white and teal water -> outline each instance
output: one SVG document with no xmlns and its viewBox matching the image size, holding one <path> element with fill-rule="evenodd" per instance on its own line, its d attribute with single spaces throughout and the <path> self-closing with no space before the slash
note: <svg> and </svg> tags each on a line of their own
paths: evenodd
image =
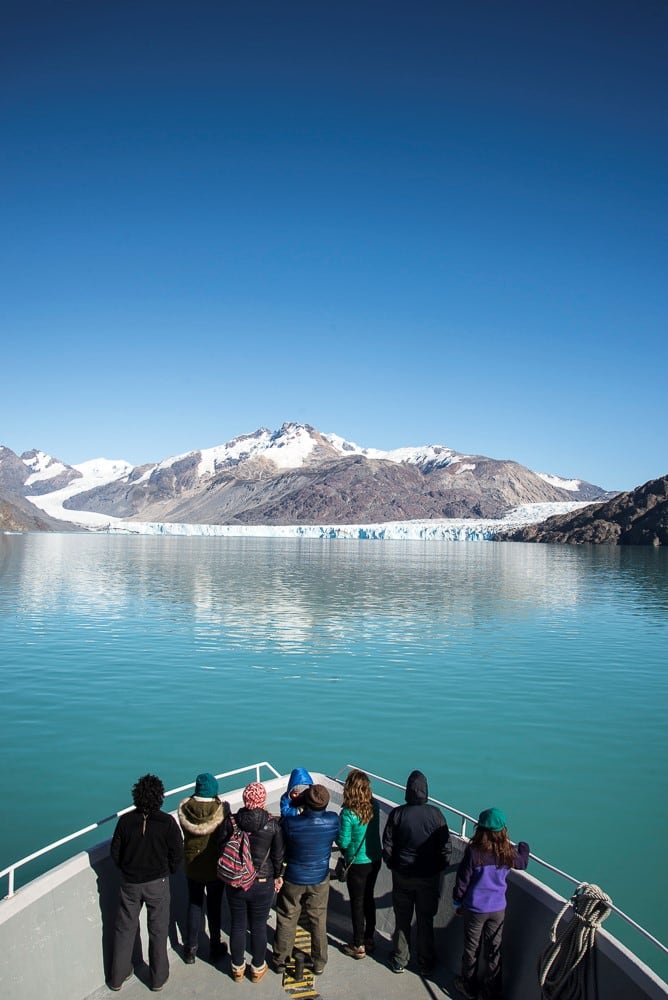
<svg viewBox="0 0 668 1000">
<path fill-rule="evenodd" d="M 620 907 L 665 941 L 668 937 L 666 856 L 668 733 L 668 556 L 664 550 L 481 543 L 332 541 L 288 539 L 32 534 L 0 537 L 0 676 L 2 683 L 0 868 L 48 842 L 126 805 L 136 776 L 154 770 L 169 788 L 186 783 L 202 770 L 221 771 L 268 758 L 282 772 L 298 765 L 333 773 L 350 761 L 401 782 L 413 767 L 426 771 L 433 795 L 470 813 L 495 804 L 507 810 L 511 836 L 530 840 L 533 852 L 582 879 L 600 884 Z M 665 975 L 666 968 L 632 933 L 620 935 Z"/>
</svg>

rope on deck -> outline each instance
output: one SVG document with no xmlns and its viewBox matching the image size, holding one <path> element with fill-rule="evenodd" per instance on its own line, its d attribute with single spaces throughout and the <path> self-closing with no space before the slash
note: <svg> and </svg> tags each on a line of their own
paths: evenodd
<svg viewBox="0 0 668 1000">
<path fill-rule="evenodd" d="M 562 909 L 553 923 L 550 934 L 551 942 L 539 958 L 538 971 L 542 1000 L 588 1000 L 588 971 L 594 952 L 596 932 L 612 910 L 612 899 L 595 884 L 581 883 Z M 557 927 L 565 913 L 572 904 L 573 910 L 572 917 L 557 936 Z M 594 982 L 593 998 L 599 994 L 595 980 L 595 966 L 593 966 Z"/>
</svg>

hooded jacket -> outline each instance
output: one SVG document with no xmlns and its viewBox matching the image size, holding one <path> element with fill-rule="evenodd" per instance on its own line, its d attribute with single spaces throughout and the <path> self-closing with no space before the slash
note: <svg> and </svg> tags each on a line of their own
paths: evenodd
<svg viewBox="0 0 668 1000">
<path fill-rule="evenodd" d="M 229 814 L 229 806 L 218 798 L 200 798 L 193 795 L 181 801 L 178 807 L 178 817 L 184 836 L 184 846 L 185 872 L 187 877 L 194 881 L 203 883 L 215 881 L 217 877 L 216 870 L 218 855 L 218 831 L 223 821 Z"/>
<path fill-rule="evenodd" d="M 445 818 L 438 808 L 428 803 L 428 788 L 426 776 L 417 770 L 409 774 L 405 794 L 406 804 L 395 808 L 390 812 L 383 834 L 383 858 L 388 868 L 409 877 L 430 877 L 444 870 L 448 865 L 452 849 L 449 831 Z"/>
<path fill-rule="evenodd" d="M 264 809 L 258 808 L 250 809 L 243 806 L 236 814 L 235 819 L 240 829 L 248 833 L 250 845 L 251 854 L 258 878 L 267 878 L 274 879 L 280 877 L 282 873 L 285 850 L 283 832 L 279 820 Z"/>
<path fill-rule="evenodd" d="M 309 772 L 303 768 L 295 768 L 291 773 L 286 792 L 281 796 L 280 803 L 280 810 L 281 816 L 296 816 L 300 814 L 300 808 L 296 805 L 294 805 L 290 793 L 293 789 L 304 790 L 309 786 L 313 784 L 313 779 Z"/>
</svg>

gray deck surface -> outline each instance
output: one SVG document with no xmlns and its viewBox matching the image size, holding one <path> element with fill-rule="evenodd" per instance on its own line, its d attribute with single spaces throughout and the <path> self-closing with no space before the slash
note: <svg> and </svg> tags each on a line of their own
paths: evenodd
<svg viewBox="0 0 668 1000">
<path fill-rule="evenodd" d="M 446 969 L 437 967 L 431 977 L 422 979 L 410 965 L 401 975 L 394 974 L 387 965 L 390 954 L 390 941 L 378 938 L 375 952 L 362 960 L 354 960 L 344 955 L 339 949 L 340 941 L 329 935 L 329 960 L 323 976 L 315 977 L 315 990 L 325 1000 L 375 1000 L 380 997 L 389 1000 L 429 1000 L 433 998 L 459 998 L 460 994 L 452 987 L 452 976 Z M 152 994 L 149 988 L 148 966 L 144 965 L 136 970 L 137 974 L 125 984 L 118 994 L 103 987 L 93 993 L 88 1000 L 107 1000 L 114 995 L 126 1000 L 143 1000 L 152 995 L 179 1000 L 183 998 L 210 998 L 222 996 L 269 998 L 288 1000 L 289 994 L 282 988 L 282 977 L 270 970 L 260 983 L 252 984 L 247 978 L 241 983 L 234 983 L 229 974 L 230 967 L 229 956 L 225 956 L 216 967 L 198 957 L 195 965 L 184 965 L 179 949 L 170 951 L 170 978 L 160 994 Z"/>
</svg>

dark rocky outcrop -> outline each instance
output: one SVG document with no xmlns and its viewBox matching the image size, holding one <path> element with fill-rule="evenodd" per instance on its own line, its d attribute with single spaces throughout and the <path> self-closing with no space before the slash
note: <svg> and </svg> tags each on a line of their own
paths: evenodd
<svg viewBox="0 0 668 1000">
<path fill-rule="evenodd" d="M 24 532 L 29 531 L 60 531 L 79 530 L 72 524 L 68 522 L 58 521 L 45 514 L 26 501 L 15 502 L 0 496 L 0 531 Z"/>
<path fill-rule="evenodd" d="M 668 544 L 668 475 L 651 481 L 632 491 L 620 494 L 608 502 L 593 504 L 571 514 L 554 516 L 539 524 L 531 525 L 502 536 L 496 536 L 501 540 L 579 544 L 647 545 L 660 546 Z"/>
</svg>

